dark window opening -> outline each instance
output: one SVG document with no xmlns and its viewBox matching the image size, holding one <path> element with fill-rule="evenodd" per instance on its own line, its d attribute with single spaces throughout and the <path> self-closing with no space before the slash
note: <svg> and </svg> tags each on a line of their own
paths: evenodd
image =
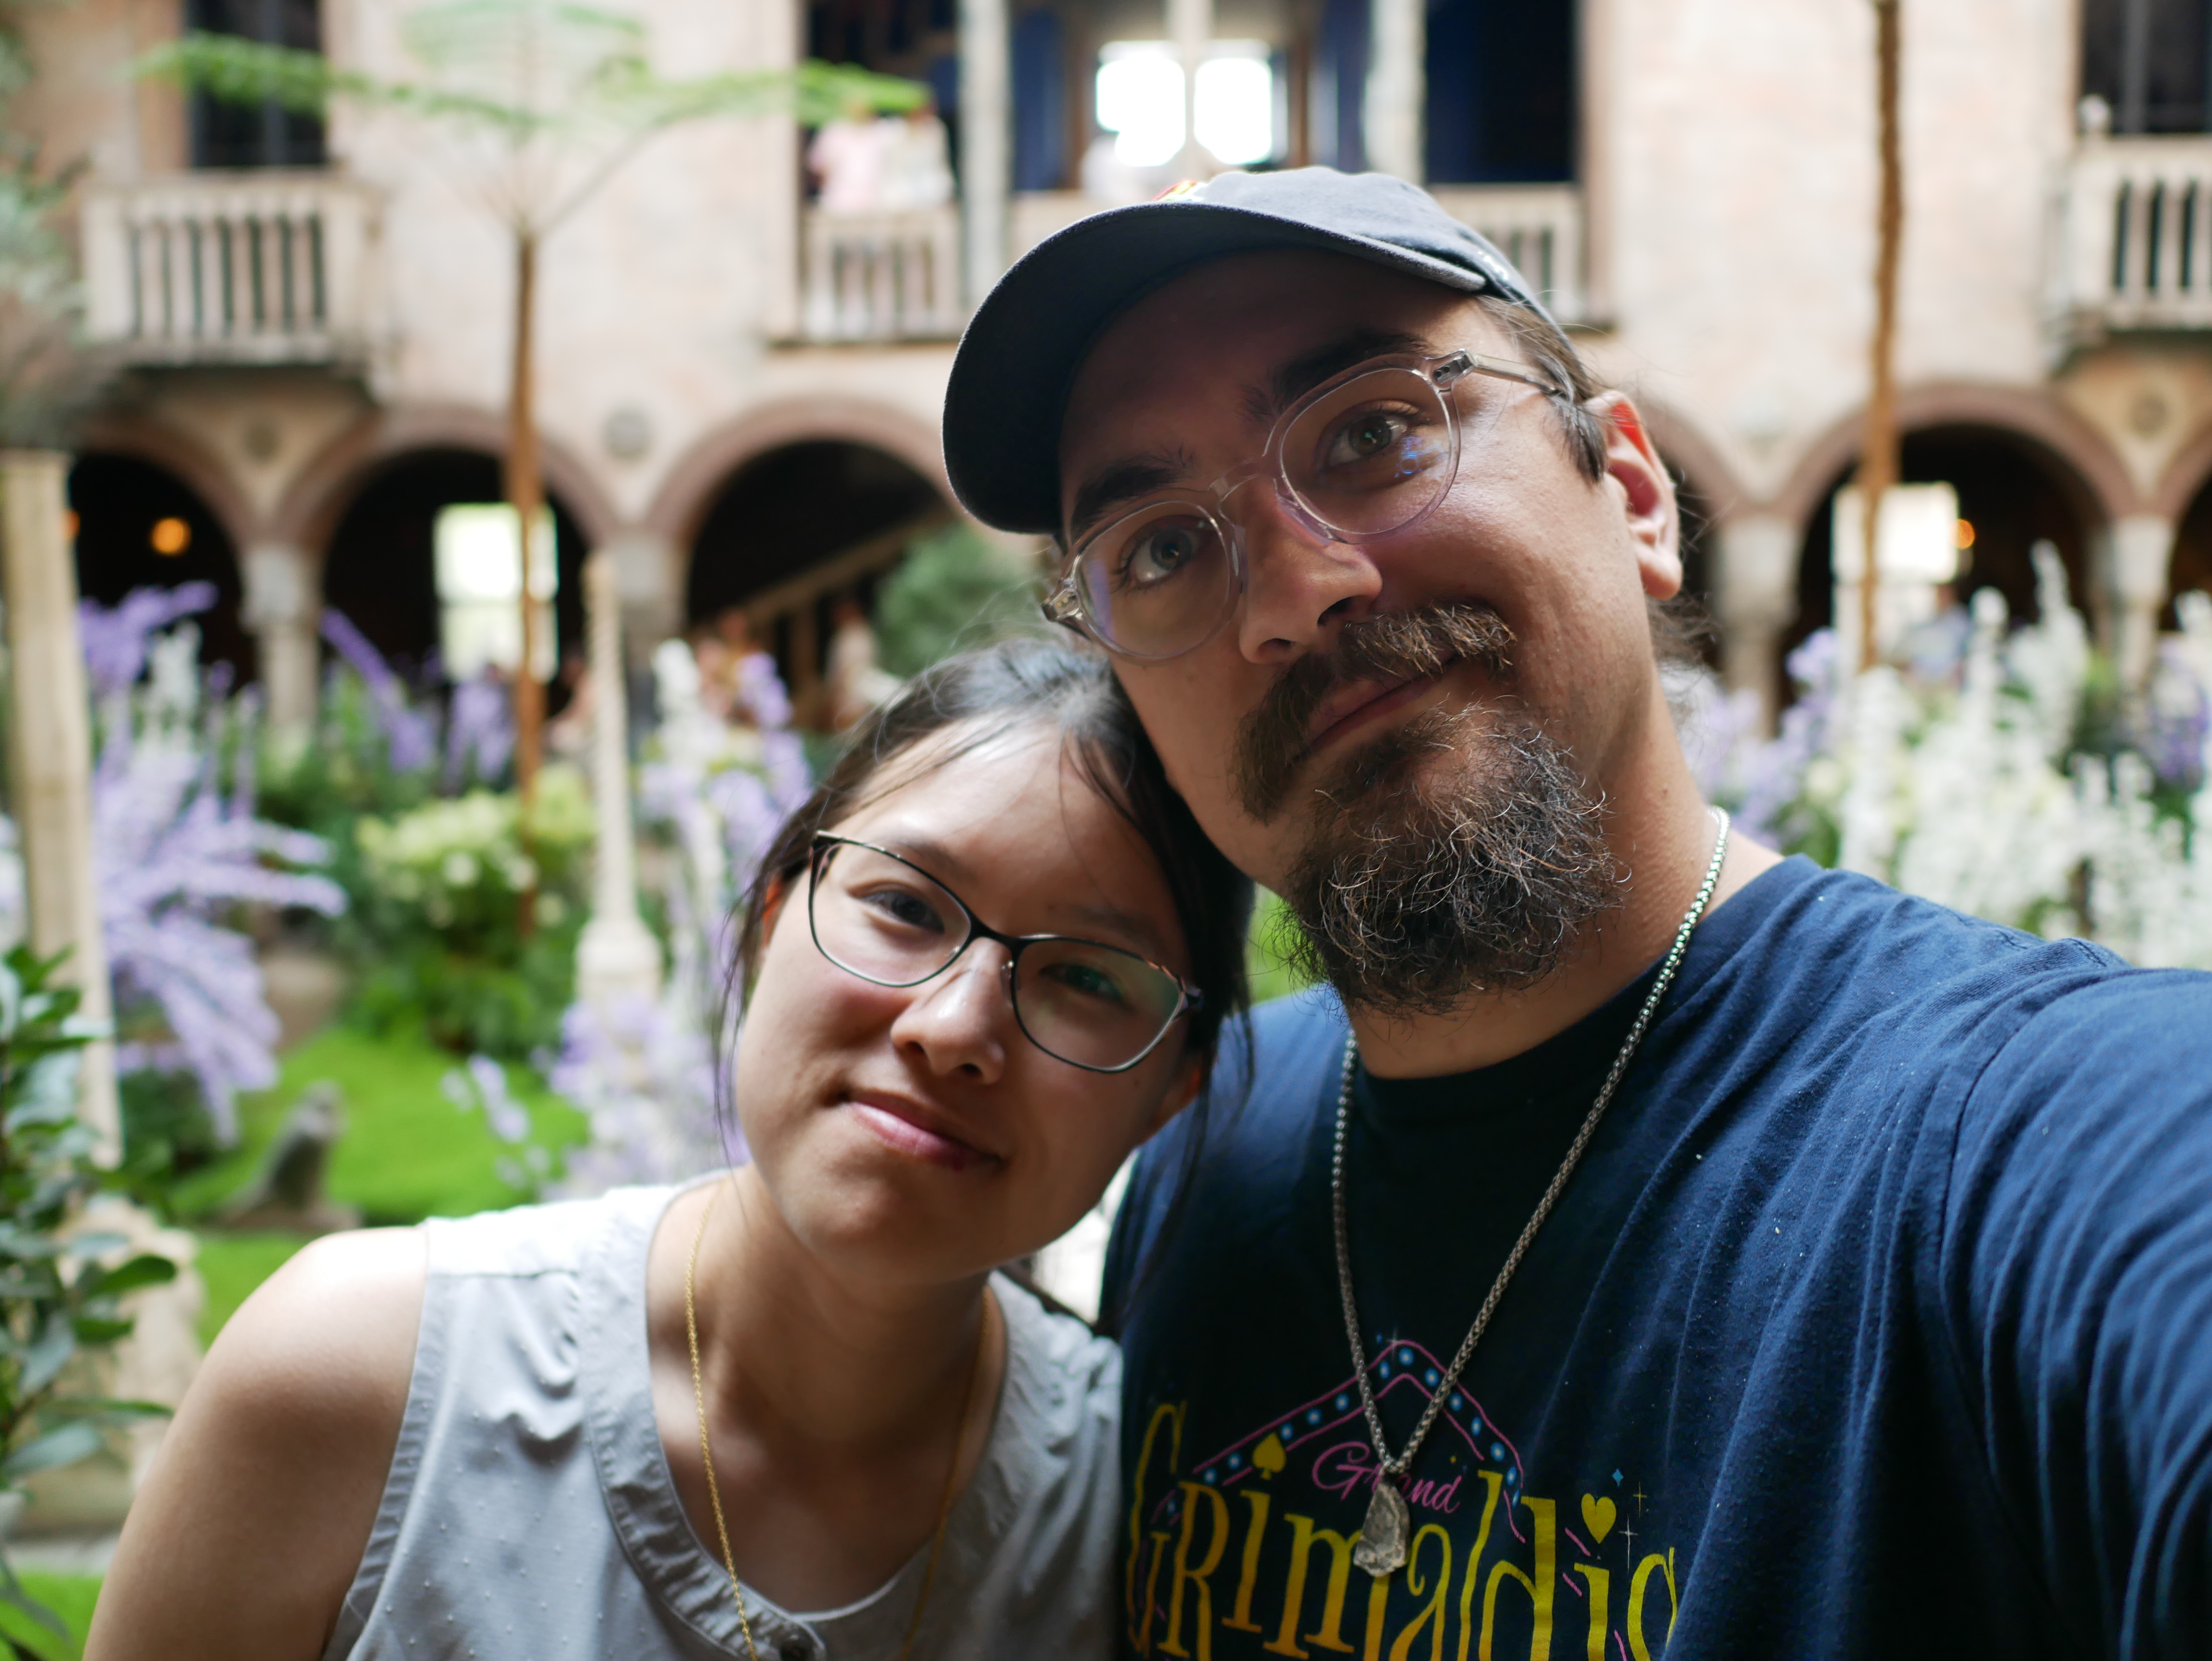
<svg viewBox="0 0 2212 1661">
<path fill-rule="evenodd" d="M 2212 0 L 2082 0 L 2082 94 L 2100 98 L 2111 110 L 2112 131 L 2124 134 L 2201 132 L 2212 129 Z"/>
<path fill-rule="evenodd" d="M 1577 110 L 1576 6 L 1529 5 L 1516 0 L 1431 0 L 1426 16 L 1425 168 L 1430 183 L 1567 183 L 1576 177 Z"/>
<path fill-rule="evenodd" d="M 257 675 L 256 642 L 241 623 L 240 577 L 235 551 L 220 521 L 194 491 L 162 468 L 126 456 L 92 453 L 79 457 L 69 471 L 68 499 L 76 523 L 74 550 L 79 593 L 83 599 L 112 608 L 136 588 L 173 588 L 201 580 L 215 585 L 216 605 L 190 620 L 200 630 L 202 663 L 228 662 L 241 684 Z"/>
<path fill-rule="evenodd" d="M 194 167 L 298 167 L 323 166 L 327 159 L 324 126 L 319 117 L 286 110 L 271 100 L 252 106 L 218 100 L 203 90 L 192 93 L 189 107 L 191 161 Z M 186 27 L 309 52 L 322 50 L 317 0 L 187 0 Z"/>
</svg>

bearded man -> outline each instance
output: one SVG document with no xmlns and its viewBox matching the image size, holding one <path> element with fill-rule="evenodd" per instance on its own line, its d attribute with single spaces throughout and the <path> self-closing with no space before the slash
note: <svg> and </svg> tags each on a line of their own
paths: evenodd
<svg viewBox="0 0 2212 1661">
<path fill-rule="evenodd" d="M 2212 976 L 2133 970 L 2082 941 L 2043 942 L 1753 845 L 1699 799 L 1662 693 L 1654 612 L 1682 581 L 1669 478 L 1629 399 L 1598 386 L 1504 260 L 1411 186 L 1317 170 L 1236 176 L 1073 226 L 1018 264 L 977 314 L 955 364 L 945 424 L 951 481 L 981 520 L 1059 538 L 1064 563 L 1048 611 L 1101 642 L 1179 789 L 1218 844 L 1289 904 L 1311 964 L 1334 986 L 1260 1011 L 1250 1069 L 1217 1081 L 1212 1124 L 1188 1117 L 1146 1153 L 1118 1221 L 1109 1294 L 1127 1304 L 1122 1596 L 1130 1653 L 1199 1658 L 1905 1657 L 2212 1656 Z"/>
</svg>

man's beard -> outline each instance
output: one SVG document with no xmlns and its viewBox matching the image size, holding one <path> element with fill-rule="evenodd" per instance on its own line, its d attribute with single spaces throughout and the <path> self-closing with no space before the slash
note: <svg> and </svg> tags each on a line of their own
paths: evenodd
<svg viewBox="0 0 2212 1661">
<path fill-rule="evenodd" d="M 1565 750 L 1540 728 L 1492 705 L 1431 709 L 1350 751 L 1313 783 L 1305 839 L 1285 880 L 1282 897 L 1299 928 L 1288 945 L 1294 966 L 1329 981 L 1348 1003 L 1391 1017 L 1447 1013 L 1471 994 L 1527 988 L 1553 972 L 1573 946 L 1583 925 L 1618 903 L 1620 869 L 1602 835 L 1603 804 L 1591 799 Z M 1240 738 L 1237 784 L 1244 807 L 1262 821 L 1278 817 L 1288 801 L 1314 709 L 1343 681 L 1434 674 L 1464 658 L 1510 685 L 1511 633 L 1492 611 L 1445 604 L 1349 624 L 1328 657 L 1300 660 L 1247 721 Z"/>
</svg>

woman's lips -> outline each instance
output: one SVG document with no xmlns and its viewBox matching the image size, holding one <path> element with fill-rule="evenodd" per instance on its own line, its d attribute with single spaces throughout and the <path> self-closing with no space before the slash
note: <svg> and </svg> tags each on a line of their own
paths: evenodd
<svg viewBox="0 0 2212 1661">
<path fill-rule="evenodd" d="M 862 1124 L 889 1147 L 913 1157 L 955 1171 L 966 1170 L 994 1157 L 956 1137 L 939 1117 L 918 1105 L 892 1098 L 872 1096 L 848 1098 L 848 1104 Z"/>
</svg>

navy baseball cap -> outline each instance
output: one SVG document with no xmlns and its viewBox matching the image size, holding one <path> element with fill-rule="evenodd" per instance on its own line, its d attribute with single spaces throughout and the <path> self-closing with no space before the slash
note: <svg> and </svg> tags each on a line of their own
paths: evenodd
<svg viewBox="0 0 2212 1661">
<path fill-rule="evenodd" d="M 1059 450 L 1065 400 L 1089 349 L 1115 317 L 1140 296 L 1198 264 L 1231 254 L 1272 249 L 1310 249 L 1343 252 L 1468 294 L 1489 294 L 1542 310 L 1515 269 L 1489 241 L 1449 215 L 1427 192 L 1396 177 L 1372 173 L 1352 175 L 1320 167 L 1261 173 L 1231 172 L 1149 203 L 1089 216 L 1045 240 L 1014 264 L 985 299 L 964 333 L 949 378 L 942 436 L 950 483 L 961 504 L 981 521 L 1006 531 L 1049 533 L 1060 528 Z"/>
</svg>

